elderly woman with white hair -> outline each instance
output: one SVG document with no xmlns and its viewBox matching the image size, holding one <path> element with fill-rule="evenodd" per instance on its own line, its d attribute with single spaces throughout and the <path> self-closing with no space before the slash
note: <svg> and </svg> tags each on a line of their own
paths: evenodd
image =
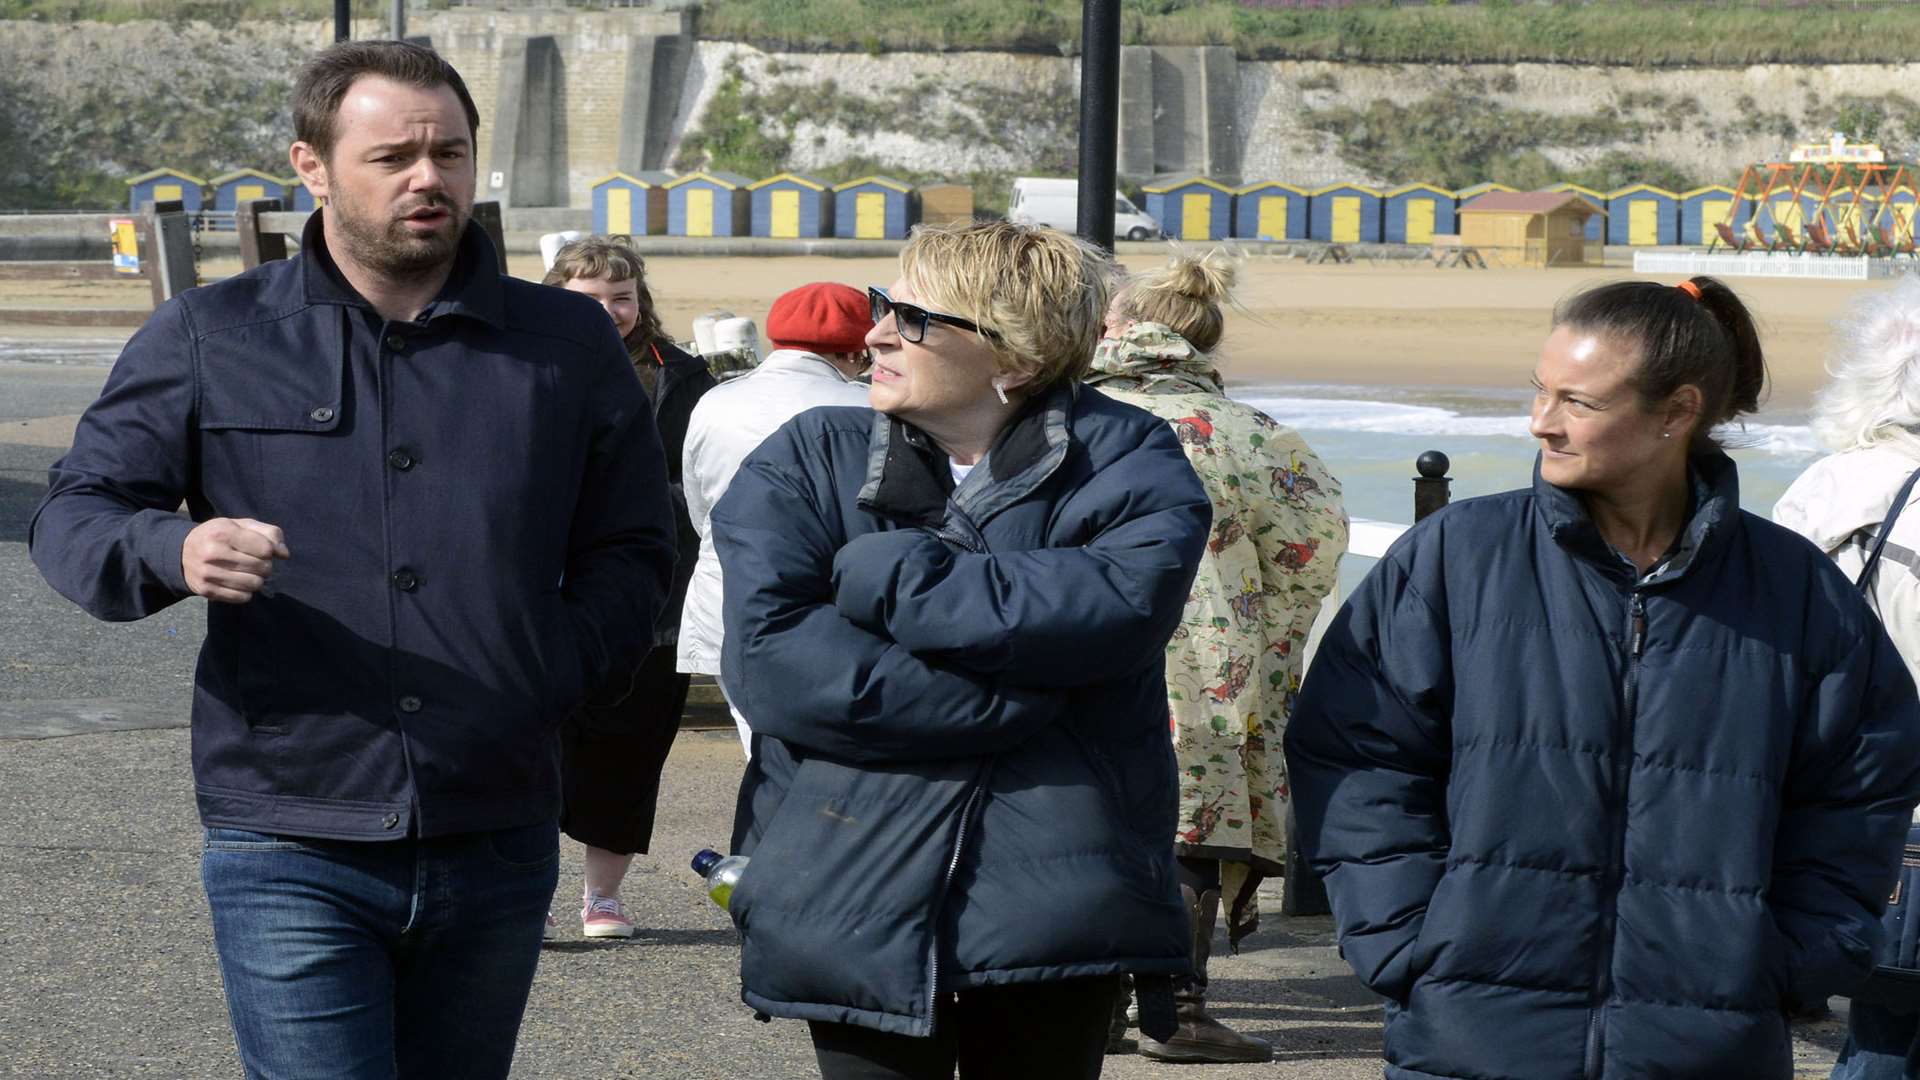
<svg viewBox="0 0 1920 1080">
<path fill-rule="evenodd" d="M 1832 381 L 1817 394 L 1810 419 L 1817 435 L 1834 453 L 1816 462 L 1794 482 L 1775 507 L 1775 520 L 1812 540 L 1860 585 L 1915 679 L 1920 679 L 1920 507 L 1920 398 L 1920 280 L 1910 279 L 1864 297 L 1839 324 L 1839 344 L 1828 365 Z M 1888 909 L 1886 941 L 1875 974 L 1855 997 L 1849 1013 L 1849 1038 L 1832 1076 L 1837 1080 L 1900 1080 L 1920 1076 L 1920 962 L 1915 953 L 1920 928 L 1920 859 L 1920 818 L 1917 814 L 1901 875 Z"/>
<path fill-rule="evenodd" d="M 1058 231 L 995 223 L 918 231 L 902 253 L 899 280 L 872 291 L 873 408 L 816 408 L 789 422 L 748 457 L 710 519 L 723 574 L 722 682 L 755 731 L 735 828 L 735 849 L 751 858 L 729 904 L 742 938 L 743 1000 L 763 1014 L 808 1020 L 822 1074 L 829 1079 L 1041 1077 L 1097 1078 L 1119 976 L 1131 972 L 1141 986 L 1142 1029 L 1165 1039 L 1174 1033 L 1171 977 L 1189 971 L 1188 920 L 1168 843 L 1179 801 L 1167 717 L 1163 654 L 1206 546 L 1212 507 L 1169 425 L 1080 384 L 1102 329 L 1110 265 L 1100 252 Z"/>
</svg>

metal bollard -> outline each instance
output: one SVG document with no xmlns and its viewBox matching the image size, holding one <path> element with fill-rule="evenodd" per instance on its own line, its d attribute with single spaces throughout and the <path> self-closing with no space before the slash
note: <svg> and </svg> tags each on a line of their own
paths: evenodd
<svg viewBox="0 0 1920 1080">
<path fill-rule="evenodd" d="M 158 201 L 147 206 L 139 221 L 142 266 L 150 281 L 155 308 L 198 283 L 192 224 L 181 201 Z"/>
<path fill-rule="evenodd" d="M 1416 461 L 1416 468 L 1419 474 L 1413 481 L 1415 487 L 1413 516 L 1416 523 L 1449 504 L 1451 479 L 1446 475 L 1450 467 L 1450 461 L 1446 454 L 1437 450 L 1430 450 L 1421 454 Z"/>
<path fill-rule="evenodd" d="M 480 227 L 487 235 L 497 254 L 499 271 L 504 275 L 508 271 L 501 205 L 498 201 L 489 200 L 476 202 L 472 205 L 471 223 Z"/>
</svg>

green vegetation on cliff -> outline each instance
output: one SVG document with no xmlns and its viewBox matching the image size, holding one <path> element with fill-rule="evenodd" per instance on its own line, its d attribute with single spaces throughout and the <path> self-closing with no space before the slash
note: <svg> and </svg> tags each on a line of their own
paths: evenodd
<svg viewBox="0 0 1920 1080">
<path fill-rule="evenodd" d="M 1123 0 L 1123 35 L 1130 44 L 1232 46 L 1243 58 L 1446 63 L 1535 61 L 1666 66 L 1777 63 L 1907 62 L 1920 54 L 1920 17 L 1905 0 L 1624 0 L 1433 0 L 1422 7 L 1386 0 Z M 1077 53 L 1082 5 L 1078 0 L 704 0 L 699 18 L 701 36 L 787 48 L 839 51 L 1007 50 Z M 331 0 L 0 0 L 0 19 L 64 20 L 200 19 L 225 25 L 242 19 L 331 17 Z M 356 18 L 379 18 L 386 8 L 382 0 L 355 0 Z M 427 0 L 427 8 L 446 7 L 448 0 Z"/>
</svg>

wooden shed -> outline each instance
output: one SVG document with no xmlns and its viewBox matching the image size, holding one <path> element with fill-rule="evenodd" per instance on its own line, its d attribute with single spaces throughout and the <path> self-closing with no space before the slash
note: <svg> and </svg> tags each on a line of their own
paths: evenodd
<svg viewBox="0 0 1920 1080">
<path fill-rule="evenodd" d="M 1383 198 L 1378 190 L 1358 184 L 1338 184 L 1311 191 L 1309 238 L 1316 240 L 1343 243 L 1376 242 L 1380 241 Z"/>
<path fill-rule="evenodd" d="M 921 202 L 921 221 L 926 224 L 966 224 L 974 221 L 974 189 L 969 185 L 947 183 L 922 186 L 919 190 Z"/>
<path fill-rule="evenodd" d="M 716 170 L 696 172 L 677 177 L 664 185 L 668 194 L 668 235 L 688 237 L 725 237 L 746 235 L 749 222 L 748 203 L 748 178 L 737 173 Z"/>
<path fill-rule="evenodd" d="M 1489 264 L 1525 267 L 1580 265 L 1590 262 L 1584 225 L 1597 211 L 1579 195 L 1568 192 L 1489 192 L 1460 207 L 1460 244 L 1477 249 Z"/>
<path fill-rule="evenodd" d="M 1308 230 L 1310 197 L 1306 189 L 1275 181 L 1262 181 L 1242 187 L 1234 195 L 1235 207 L 1233 237 L 1240 238 L 1278 241 L 1306 239 Z"/>
<path fill-rule="evenodd" d="M 1727 245 L 1728 241 L 1720 235 L 1719 226 L 1724 225 L 1737 237 L 1745 225 L 1749 214 L 1749 204 L 1744 200 L 1736 200 L 1734 190 L 1723 185 L 1708 185 L 1682 193 L 1679 197 L 1679 240 L 1681 244 L 1701 246 Z"/>
<path fill-rule="evenodd" d="M 1199 241 L 1225 239 L 1231 235 L 1235 190 L 1210 179 L 1197 176 L 1181 176 L 1143 186 L 1142 191 L 1146 199 L 1146 210 L 1168 236 L 1179 239 Z"/>
<path fill-rule="evenodd" d="M 1568 192 L 1580 195 L 1585 200 L 1595 209 L 1596 214 L 1587 221 L 1586 240 L 1596 244 L 1605 243 L 1604 229 L 1607 218 L 1606 212 L 1609 201 L 1604 193 L 1569 182 L 1564 181 L 1549 186 L 1541 190 L 1552 192 Z"/>
<path fill-rule="evenodd" d="M 1413 183 L 1387 191 L 1383 197 L 1384 218 L 1382 235 L 1385 242 L 1422 245 L 1431 243 L 1436 234 L 1454 234 L 1457 230 L 1457 211 L 1453 193 L 1431 184 Z"/>
<path fill-rule="evenodd" d="M 1608 210 L 1607 243 L 1617 245 L 1648 246 L 1679 244 L 1679 197 L 1676 193 L 1647 184 L 1636 184 L 1608 193 Z"/>
<path fill-rule="evenodd" d="M 815 177 L 790 172 L 779 174 L 757 182 L 749 186 L 751 235 L 758 237 L 783 238 L 817 238 L 833 236 L 834 200 L 829 184 Z"/>
<path fill-rule="evenodd" d="M 654 170 L 634 174 L 615 172 L 592 182 L 590 186 L 594 233 L 602 235 L 648 236 L 667 233 L 669 196 L 666 186 L 674 179 L 671 173 Z"/>
<path fill-rule="evenodd" d="M 834 186 L 833 235 L 843 238 L 874 239 L 905 239 L 918 218 L 920 206 L 918 195 L 911 186 L 900 180 L 882 175 L 871 175 Z"/>
<path fill-rule="evenodd" d="M 138 213 L 151 203 L 159 201 L 180 200 L 188 212 L 201 210 L 203 204 L 206 181 L 177 170 L 161 168 L 137 176 L 127 181 L 130 188 L 130 209 Z"/>
</svg>

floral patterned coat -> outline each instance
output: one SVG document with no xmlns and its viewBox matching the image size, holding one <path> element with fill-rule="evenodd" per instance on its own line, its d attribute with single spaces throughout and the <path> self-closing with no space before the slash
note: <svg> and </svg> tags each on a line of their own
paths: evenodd
<svg viewBox="0 0 1920 1080">
<path fill-rule="evenodd" d="M 1252 886 L 1260 876 L 1280 873 L 1286 854 L 1286 810 L 1290 797 L 1281 739 L 1300 684 L 1306 639 L 1326 597 L 1333 589 L 1349 534 L 1338 482 L 1299 435 L 1257 410 L 1227 398 L 1214 364 L 1163 324 L 1135 323 L 1121 338 L 1102 341 L 1089 380 L 1103 392 L 1171 422 L 1214 507 L 1213 530 L 1181 622 L 1168 645 L 1166 667 L 1172 734 L 1181 773 L 1180 814 L 1175 841 L 1178 854 L 1226 862 L 1224 889 L 1235 939 L 1252 929 Z"/>
</svg>

